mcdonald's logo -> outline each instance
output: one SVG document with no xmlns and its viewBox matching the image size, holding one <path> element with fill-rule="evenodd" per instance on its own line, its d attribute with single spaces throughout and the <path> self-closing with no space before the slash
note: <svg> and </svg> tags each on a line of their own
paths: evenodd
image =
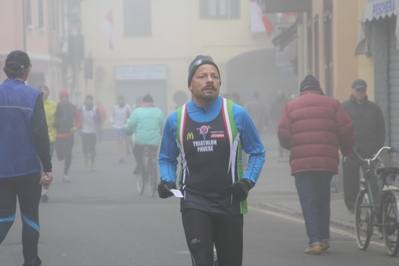
<svg viewBox="0 0 399 266">
<path fill-rule="evenodd" d="M 192 132 L 188 132 L 190 133 L 187 133 L 186 140 L 194 140 L 194 134 Z"/>
</svg>

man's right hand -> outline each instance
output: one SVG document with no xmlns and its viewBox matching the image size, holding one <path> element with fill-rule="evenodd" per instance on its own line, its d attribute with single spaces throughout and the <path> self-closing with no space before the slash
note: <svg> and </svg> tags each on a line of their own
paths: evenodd
<svg viewBox="0 0 399 266">
<path fill-rule="evenodd" d="M 173 193 L 169 190 L 172 189 L 177 189 L 175 183 L 162 180 L 159 184 L 158 187 L 158 191 L 159 197 L 164 199 L 169 197 L 173 196 Z"/>
</svg>

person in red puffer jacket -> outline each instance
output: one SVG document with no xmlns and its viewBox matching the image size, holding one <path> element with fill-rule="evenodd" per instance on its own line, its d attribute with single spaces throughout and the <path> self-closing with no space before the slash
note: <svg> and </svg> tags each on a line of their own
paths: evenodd
<svg viewBox="0 0 399 266">
<path fill-rule="evenodd" d="M 310 246 L 304 252 L 308 254 L 318 254 L 329 248 L 330 198 L 330 184 L 333 175 L 338 173 L 339 157 L 339 148 L 344 155 L 352 154 L 354 141 L 352 120 L 338 100 L 325 96 L 316 77 L 309 75 L 300 83 L 300 97 L 286 104 L 281 115 L 278 127 L 278 136 L 282 147 L 290 150 L 290 157 L 291 173 L 295 178 L 295 182 L 301 205 Z"/>
</svg>

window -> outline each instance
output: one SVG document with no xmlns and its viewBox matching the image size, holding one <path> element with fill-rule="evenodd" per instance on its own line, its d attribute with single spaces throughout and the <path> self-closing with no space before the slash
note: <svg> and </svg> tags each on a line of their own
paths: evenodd
<svg viewBox="0 0 399 266">
<path fill-rule="evenodd" d="M 151 36 L 151 0 L 124 0 L 123 5 L 124 3 L 124 35 L 130 37 Z"/>
<path fill-rule="evenodd" d="M 24 0 L 24 12 L 25 22 L 25 26 L 27 26 L 32 25 L 31 8 L 31 0 Z"/>
<path fill-rule="evenodd" d="M 39 28 L 44 28 L 44 24 L 43 9 L 43 0 L 38 0 L 38 24 Z"/>
<path fill-rule="evenodd" d="M 240 0 L 200 0 L 199 5 L 200 3 L 200 18 L 205 19 L 238 19 L 240 16 Z"/>
</svg>

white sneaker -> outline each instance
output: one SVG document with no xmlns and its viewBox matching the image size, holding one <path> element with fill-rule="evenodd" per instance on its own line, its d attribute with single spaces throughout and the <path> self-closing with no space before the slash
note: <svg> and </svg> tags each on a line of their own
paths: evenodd
<svg viewBox="0 0 399 266">
<path fill-rule="evenodd" d="M 66 175 L 63 175 L 63 181 L 66 182 L 70 182 L 70 178 Z"/>
<path fill-rule="evenodd" d="M 43 189 L 42 191 L 41 200 L 43 202 L 47 202 L 49 200 L 48 191 L 47 189 Z"/>
</svg>

